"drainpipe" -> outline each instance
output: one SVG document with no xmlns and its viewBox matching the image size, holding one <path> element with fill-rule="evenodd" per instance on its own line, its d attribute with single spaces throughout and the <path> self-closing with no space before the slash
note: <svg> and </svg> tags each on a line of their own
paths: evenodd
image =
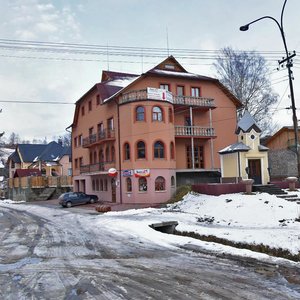
<svg viewBox="0 0 300 300">
<path fill-rule="evenodd" d="M 210 139 L 211 157 L 211 169 L 214 169 L 214 149 L 213 138 Z M 210 107 L 209 112 L 209 113 L 210 120 L 209 125 L 212 130 L 212 111 Z M 212 132 L 211 133 L 212 135 Z"/>
<path fill-rule="evenodd" d="M 193 120 L 192 107 L 190 107 L 190 121 L 191 125 L 190 123 L 191 127 L 191 146 L 192 162 L 192 169 L 195 169 L 195 165 L 194 150 L 194 142 L 193 133 L 193 129 L 192 124 L 193 126 Z"/>
</svg>

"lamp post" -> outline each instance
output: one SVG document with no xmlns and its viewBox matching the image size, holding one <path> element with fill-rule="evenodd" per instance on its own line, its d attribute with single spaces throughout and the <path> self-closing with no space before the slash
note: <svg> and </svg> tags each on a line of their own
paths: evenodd
<svg viewBox="0 0 300 300">
<path fill-rule="evenodd" d="M 300 158 L 299 154 L 298 135 L 298 122 L 296 112 L 293 84 L 293 74 L 291 69 L 293 65 L 292 57 L 296 56 L 295 50 L 293 54 L 289 54 L 286 41 L 283 26 L 283 15 L 287 0 L 285 0 L 283 4 L 282 10 L 281 13 L 280 24 L 274 17 L 270 16 L 264 16 L 253 21 L 247 24 L 240 27 L 241 32 L 242 31 L 246 31 L 248 30 L 250 25 L 264 19 L 270 19 L 274 21 L 277 25 L 280 31 L 286 55 L 287 56 L 280 61 L 278 61 L 279 65 L 286 63 L 286 66 L 288 70 L 289 85 L 290 89 L 291 106 L 293 117 L 294 141 L 295 139 L 295 148 L 297 160 L 297 164 L 298 178 L 300 178 Z"/>
</svg>

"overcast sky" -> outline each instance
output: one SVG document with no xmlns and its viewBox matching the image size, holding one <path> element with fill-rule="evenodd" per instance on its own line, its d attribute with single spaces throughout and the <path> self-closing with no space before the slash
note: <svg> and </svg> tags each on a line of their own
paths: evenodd
<svg viewBox="0 0 300 300">
<path fill-rule="evenodd" d="M 59 0 L 55 1 L 31 0 L 0 0 L 1 8 L 0 39 L 0 106 L 3 110 L 0 116 L 0 131 L 5 131 L 7 138 L 13 132 L 18 133 L 22 139 L 42 139 L 46 136 L 49 142 L 53 136 L 64 135 L 66 129 L 72 122 L 75 105 L 71 104 L 76 102 L 87 90 L 100 80 L 102 70 L 107 69 L 135 73 L 139 74 L 148 70 L 163 60 L 168 53 L 173 54 L 188 71 L 214 77 L 216 73 L 212 66 L 212 60 L 202 57 L 192 60 L 186 52 L 177 57 L 174 49 L 215 50 L 228 46 L 241 50 L 272 51 L 267 57 L 270 64 L 270 78 L 274 89 L 279 93 L 280 99 L 274 118 L 280 126 L 292 125 L 292 117 L 291 110 L 283 109 L 290 106 L 287 71 L 276 72 L 277 61 L 282 55 L 274 55 L 274 51 L 283 51 L 283 45 L 280 33 L 275 23 L 270 20 L 263 20 L 251 26 L 248 32 L 239 31 L 240 26 L 265 15 L 269 15 L 279 20 L 283 0 L 190 0 L 186 1 L 180 0 Z M 29 41 L 68 43 L 105 46 L 107 50 L 97 54 L 87 53 L 64 53 L 44 51 L 22 50 L 3 48 L 3 39 Z M 300 51 L 300 0 L 288 0 L 284 16 L 284 26 L 289 50 Z M 299 106 L 300 88 L 300 58 L 296 58 L 293 70 L 295 78 L 294 82 L 296 105 Z M 114 55 L 110 49 L 117 46 L 122 47 L 140 47 L 137 56 Z M 70 104 L 34 104 L 16 103 L 12 101 L 61 102 L 66 102 Z M 149 57 L 149 50 L 142 48 L 163 48 L 153 57 Z"/>
</svg>

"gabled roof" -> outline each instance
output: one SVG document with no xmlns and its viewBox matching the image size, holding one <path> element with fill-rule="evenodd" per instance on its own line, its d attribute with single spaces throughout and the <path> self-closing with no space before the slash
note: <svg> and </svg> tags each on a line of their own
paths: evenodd
<svg viewBox="0 0 300 300">
<path fill-rule="evenodd" d="M 41 152 L 43 152 L 47 145 L 45 144 L 18 144 L 17 149 L 19 153 L 22 162 L 30 162 L 34 161 L 35 158 L 39 156 Z"/>
<path fill-rule="evenodd" d="M 17 169 L 14 174 L 14 178 L 19 177 L 38 176 L 42 176 L 41 171 L 38 169 Z"/>
<path fill-rule="evenodd" d="M 292 126 L 284 126 L 274 134 L 267 139 L 265 143 L 266 144 L 267 144 L 271 141 L 273 140 L 278 136 L 284 132 L 293 131 L 294 131 L 294 127 Z M 298 126 L 298 134 L 299 136 L 300 129 Z"/>
<path fill-rule="evenodd" d="M 241 131 L 246 132 L 250 132 L 253 128 L 257 133 L 261 132 L 260 128 L 257 125 L 254 119 L 246 109 L 244 113 L 244 114 L 240 120 L 238 122 L 236 132 L 238 135 L 240 132 Z"/>
<path fill-rule="evenodd" d="M 243 143 L 241 142 L 237 142 L 239 143 L 232 144 L 226 147 L 219 151 L 219 154 L 225 154 L 239 152 L 246 152 L 250 150 L 251 148 Z"/>
<path fill-rule="evenodd" d="M 109 71 L 103 71 L 102 74 L 101 82 L 117 80 L 118 79 L 133 77 L 138 77 L 139 75 L 128 73 L 119 72 Z"/>
<path fill-rule="evenodd" d="M 14 162 L 19 163 L 22 161 L 24 162 L 47 161 L 54 161 L 58 160 L 69 151 L 68 147 L 64 147 L 58 143 L 53 141 L 48 144 L 21 144 L 17 145 L 17 149 L 10 157 Z"/>
</svg>

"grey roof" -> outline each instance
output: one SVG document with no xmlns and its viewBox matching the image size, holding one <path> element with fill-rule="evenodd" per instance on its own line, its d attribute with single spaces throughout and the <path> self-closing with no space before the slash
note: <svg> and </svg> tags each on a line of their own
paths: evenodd
<svg viewBox="0 0 300 300">
<path fill-rule="evenodd" d="M 226 147 L 219 151 L 219 154 L 225 154 L 239 152 L 246 152 L 250 150 L 251 148 L 243 143 L 241 142 L 237 142 L 239 143 L 232 144 Z"/>
<path fill-rule="evenodd" d="M 251 115 L 246 109 L 244 113 L 244 114 L 240 120 L 238 122 L 236 131 L 237 135 L 240 131 L 241 130 L 244 132 L 249 132 L 253 129 L 255 129 L 256 132 L 261 132 L 260 128 L 257 125 L 254 119 Z"/>
<path fill-rule="evenodd" d="M 64 155 L 70 155 L 70 147 L 64 147 L 58 143 L 54 141 L 53 141 L 48 144 L 19 144 L 18 147 L 19 151 L 24 162 L 45 161 L 55 161 L 59 159 Z M 20 163 L 20 158 L 18 154 L 16 150 L 12 155 L 11 157 L 16 160 L 13 161 Z M 17 161 L 18 158 L 19 160 L 19 161 Z"/>
<path fill-rule="evenodd" d="M 258 150 L 261 151 L 267 151 L 270 149 L 267 147 L 262 145 L 258 145 Z"/>
</svg>

